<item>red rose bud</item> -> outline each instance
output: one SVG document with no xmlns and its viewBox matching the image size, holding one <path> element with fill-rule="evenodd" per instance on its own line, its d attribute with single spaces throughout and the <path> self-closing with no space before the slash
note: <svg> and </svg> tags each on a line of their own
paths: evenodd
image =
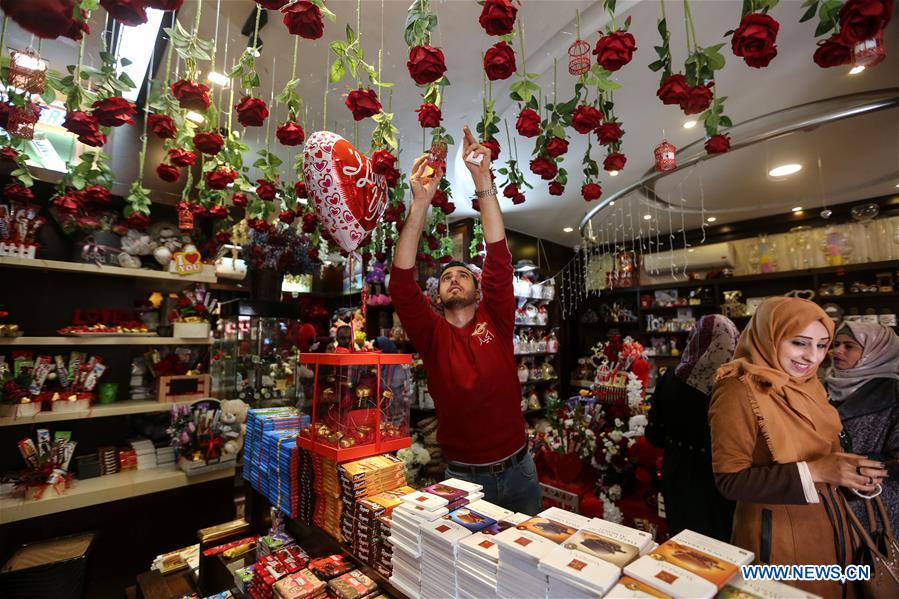
<svg viewBox="0 0 899 599">
<path fill-rule="evenodd" d="M 709 138 L 705 143 L 705 148 L 708 154 L 725 153 L 730 149 L 730 142 L 728 134 L 718 134 Z"/>
<path fill-rule="evenodd" d="M 4 129 L 8 128 L 8 120 L 10 105 L 4 102 L 0 102 L 0 128 Z"/>
<path fill-rule="evenodd" d="M 193 138 L 194 146 L 199 152 L 210 155 L 216 155 L 224 148 L 224 141 L 221 135 L 215 132 L 198 132 Z"/>
<path fill-rule="evenodd" d="M 319 252 L 317 248 L 312 247 L 307 250 L 307 254 L 310 259 L 316 262 L 319 258 Z"/>
<path fill-rule="evenodd" d="M 428 45 L 419 45 L 410 49 L 409 58 L 406 65 L 412 79 L 419 85 L 426 85 L 440 79 L 447 69 L 445 63 L 445 58 L 441 49 Z"/>
<path fill-rule="evenodd" d="M 582 186 L 582 195 L 585 201 L 590 201 L 598 199 L 601 195 L 602 191 L 600 185 L 596 183 L 589 183 Z"/>
<path fill-rule="evenodd" d="M 254 219 L 251 223 L 251 227 L 258 232 L 267 232 L 269 229 L 269 225 L 265 220 L 261 219 Z"/>
<path fill-rule="evenodd" d="M 11 183 L 6 186 L 3 191 L 3 195 L 7 200 L 25 203 L 29 203 L 34 200 L 34 195 L 31 189 L 18 183 Z"/>
<path fill-rule="evenodd" d="M 217 204 L 208 209 L 208 213 L 210 217 L 216 220 L 220 220 L 225 219 L 228 215 L 228 211 L 225 205 Z"/>
<path fill-rule="evenodd" d="M 3 147 L 0 151 L 0 160 L 8 162 L 15 162 L 19 155 L 19 153 L 14 149 L 10 147 Z"/>
<path fill-rule="evenodd" d="M 624 169 L 626 162 L 626 156 L 621 153 L 615 152 L 607 155 L 603 163 L 604 170 L 608 172 L 615 171 L 620 171 Z"/>
<path fill-rule="evenodd" d="M 884 29 L 891 19 L 893 5 L 892 0 L 848 0 L 841 8 L 839 14 L 840 30 L 843 40 L 849 44 L 863 42 L 873 38 Z"/>
<path fill-rule="evenodd" d="M 140 230 L 146 229 L 150 224 L 150 219 L 148 216 L 138 212 L 133 212 L 125 221 L 127 227 L 131 229 Z"/>
<path fill-rule="evenodd" d="M 106 142 L 106 137 L 99 129 L 99 125 L 97 121 L 93 116 L 81 111 L 75 111 L 67 113 L 62 126 L 66 129 L 78 137 L 79 142 L 95 147 L 102 147 Z"/>
<path fill-rule="evenodd" d="M 233 206 L 241 208 L 246 207 L 248 203 L 248 198 L 246 194 L 242 192 L 237 192 L 233 194 L 231 199 Z"/>
<path fill-rule="evenodd" d="M 371 158 L 373 169 L 376 174 L 384 175 L 388 173 L 394 166 L 396 159 L 388 150 L 379 150 L 374 152 Z"/>
<path fill-rule="evenodd" d="M 275 199 L 277 191 L 275 186 L 270 182 L 263 179 L 256 180 L 256 195 L 261 199 L 265 201 L 271 201 Z"/>
<path fill-rule="evenodd" d="M 814 54 L 813 59 L 816 64 L 822 68 L 829 68 L 849 64 L 852 58 L 851 47 L 845 43 L 840 35 L 833 35 L 830 39 L 824 40 L 818 42 L 818 47 Z"/>
<path fill-rule="evenodd" d="M 395 168 L 393 168 L 385 174 L 386 183 L 389 188 L 394 188 L 397 184 L 401 178 L 401 174 L 399 170 Z"/>
<path fill-rule="evenodd" d="M 687 82 L 683 74 L 677 73 L 667 77 L 657 91 L 657 95 L 664 105 L 679 105 L 687 99 L 688 93 L 690 87 Z"/>
<path fill-rule="evenodd" d="M 66 36 L 72 26 L 74 7 L 72 0 L 0 0 L 0 9 L 22 28 L 38 37 L 46 39 L 55 39 L 61 36 Z"/>
<path fill-rule="evenodd" d="M 93 109 L 92 114 L 101 126 L 116 127 L 127 124 L 134 124 L 133 116 L 136 112 L 133 104 L 122 98 L 118 97 L 112 97 L 94 102 L 92 106 Z"/>
<path fill-rule="evenodd" d="M 324 26 L 321 12 L 318 6 L 307 0 L 301 0 L 290 5 L 282 11 L 284 15 L 283 21 L 289 33 L 300 36 L 305 39 L 316 40 L 323 36 Z"/>
<path fill-rule="evenodd" d="M 598 138 L 599 143 L 603 145 L 608 145 L 617 142 L 622 137 L 623 133 L 619 122 L 614 121 L 613 121 L 599 125 L 594 131 Z"/>
<path fill-rule="evenodd" d="M 173 96 L 177 99 L 181 108 L 188 110 L 204 111 L 210 106 L 209 89 L 206 85 L 182 79 L 172 84 L 171 88 Z"/>
<path fill-rule="evenodd" d="M 255 0 L 256 3 L 261 7 L 268 10 L 279 10 L 290 0 Z"/>
<path fill-rule="evenodd" d="M 166 115 L 158 114 L 150 114 L 148 118 L 148 128 L 153 134 L 162 139 L 173 139 L 176 135 L 176 130 L 174 122 L 172 118 Z"/>
<path fill-rule="evenodd" d="M 434 128 L 439 127 L 442 119 L 442 113 L 440 109 L 437 105 L 430 103 L 422 104 L 416 111 L 418 114 L 418 119 L 422 128 Z"/>
<path fill-rule="evenodd" d="M 439 246 L 439 244 L 438 240 L 434 237 L 429 235 L 427 238 L 426 242 L 428 247 L 431 251 L 437 250 Z"/>
<path fill-rule="evenodd" d="M 489 36 L 502 36 L 511 33 L 513 30 L 517 12 L 517 7 L 512 4 L 511 0 L 486 0 L 483 6 L 481 14 L 479 18 L 479 23 Z"/>
<path fill-rule="evenodd" d="M 182 149 L 173 148 L 168 150 L 168 158 L 170 163 L 179 167 L 189 167 L 195 164 L 197 158 L 195 153 Z"/>
<path fill-rule="evenodd" d="M 554 179 L 558 173 L 558 168 L 554 160 L 546 157 L 540 157 L 533 159 L 530 163 L 530 168 L 533 173 L 540 176 L 544 180 L 548 181 Z"/>
<path fill-rule="evenodd" d="M 576 131 L 582 134 L 586 134 L 594 130 L 600 123 L 602 119 L 602 113 L 592 106 L 586 105 L 580 105 L 575 108 L 572 115 L 572 125 Z"/>
<path fill-rule="evenodd" d="M 231 235 L 229 231 L 221 230 L 215 233 L 215 238 L 217 243 L 221 244 L 225 244 L 229 243 L 231 239 Z"/>
<path fill-rule="evenodd" d="M 479 199 L 474 197 L 471 201 L 472 209 L 478 212 L 480 211 Z"/>
<path fill-rule="evenodd" d="M 441 207 L 441 209 L 445 215 L 451 215 L 455 211 L 456 207 L 454 203 L 449 201 L 444 203 Z"/>
<path fill-rule="evenodd" d="M 613 72 L 618 70 L 631 61 L 634 52 L 636 48 L 634 36 L 628 32 L 616 31 L 600 37 L 593 52 L 597 59 L 598 64 L 607 70 Z"/>
<path fill-rule="evenodd" d="M 484 55 L 483 66 L 489 80 L 494 81 L 508 79 L 516 70 L 516 66 L 515 53 L 511 46 L 504 41 L 502 41 L 493 45 Z"/>
<path fill-rule="evenodd" d="M 317 227 L 317 218 L 315 212 L 310 212 L 303 215 L 303 220 L 302 229 L 304 233 L 313 233 Z"/>
<path fill-rule="evenodd" d="M 554 137 L 547 142 L 545 149 L 547 155 L 554 158 L 566 154 L 568 150 L 569 142 L 565 139 L 557 137 Z"/>
<path fill-rule="evenodd" d="M 295 217 L 295 213 L 291 210 L 282 210 L 279 214 L 279 220 L 284 223 L 288 225 L 294 222 Z"/>
<path fill-rule="evenodd" d="M 182 5 L 185 0 L 144 0 L 144 4 L 148 7 L 157 9 L 163 11 L 177 11 Z"/>
<path fill-rule="evenodd" d="M 278 126 L 276 130 L 276 136 L 280 144 L 287 146 L 297 146 L 303 143 L 305 139 L 305 133 L 302 126 L 292 121 L 288 121 Z"/>
<path fill-rule="evenodd" d="M 136 26 L 147 22 L 147 18 L 145 4 L 144 0 L 100 0 L 100 5 L 108 12 L 110 17 L 127 26 Z"/>
<path fill-rule="evenodd" d="M 448 200 L 446 193 L 439 189 L 437 189 L 431 201 L 431 205 L 438 208 L 444 205 Z"/>
<path fill-rule="evenodd" d="M 512 183 L 508 185 L 503 189 L 503 195 L 507 198 L 511 199 L 515 197 L 519 192 L 517 184 Z"/>
<path fill-rule="evenodd" d="M 381 111 L 381 104 L 374 90 L 370 89 L 355 89 L 348 94 L 345 103 L 347 107 L 352 113 L 354 120 L 358 121 L 373 116 Z"/>
<path fill-rule="evenodd" d="M 564 191 L 564 187 L 561 183 L 557 181 L 553 181 L 549 186 L 548 190 L 550 195 L 557 196 L 561 196 Z"/>
<path fill-rule="evenodd" d="M 515 205 L 519 205 L 525 202 L 526 198 L 524 194 L 519 192 L 513 198 L 513 204 Z"/>
<path fill-rule="evenodd" d="M 238 174 L 236 170 L 220 167 L 214 170 L 208 171 L 203 175 L 208 188 L 216 190 L 222 190 L 235 181 L 238 176 Z"/>
<path fill-rule="evenodd" d="M 491 151 L 491 161 L 496 161 L 499 156 L 501 151 L 500 144 L 494 139 L 488 139 L 490 140 L 481 141 L 480 144 Z"/>
<path fill-rule="evenodd" d="M 84 9 L 80 9 L 80 18 L 71 18 L 69 25 L 65 32 L 60 35 L 69 38 L 75 41 L 81 41 L 84 35 L 90 35 L 90 29 L 87 21 L 88 17 L 87 13 Z"/>
<path fill-rule="evenodd" d="M 521 136 L 526 137 L 533 137 L 538 136 L 541 132 L 541 120 L 539 114 L 532 109 L 526 108 L 519 114 L 516 123 L 516 129 Z"/>
<path fill-rule="evenodd" d="M 361 258 L 362 256 L 363 263 L 370 261 L 372 257 L 372 253 L 369 251 L 367 251 L 362 253 Z"/>
<path fill-rule="evenodd" d="M 235 107 L 237 114 L 238 121 L 245 127 L 256 126 L 262 126 L 265 120 L 269 115 L 269 111 L 265 103 L 262 99 L 245 96 L 241 100 Z"/>
<path fill-rule="evenodd" d="M 83 203 L 83 195 L 79 192 L 71 191 L 63 195 L 59 196 L 53 199 L 53 204 L 59 212 L 66 214 L 73 214 L 81 210 Z"/>
<path fill-rule="evenodd" d="M 305 182 L 299 180 L 294 186 L 294 190 L 297 198 L 307 198 L 308 196 L 307 188 Z"/>
<path fill-rule="evenodd" d="M 389 239 L 385 239 L 385 246 L 387 249 L 391 249 L 393 247 L 394 243 L 393 239 L 387 238 Z"/>
<path fill-rule="evenodd" d="M 435 229 L 438 234 L 442 235 L 446 233 L 447 229 L 446 225 L 443 223 L 438 223 Z"/>
<path fill-rule="evenodd" d="M 680 105 L 686 115 L 698 114 L 704 112 L 710 105 L 713 98 L 713 94 L 711 88 L 711 83 L 708 84 L 690 87 L 686 99 Z"/>
<path fill-rule="evenodd" d="M 450 255 L 444 255 L 439 258 L 439 262 L 442 264 L 446 264 L 452 261 L 453 259 L 454 258 Z"/>
<path fill-rule="evenodd" d="M 744 16 L 739 27 L 733 34 L 731 42 L 733 52 L 735 56 L 742 57 L 747 65 L 754 68 L 767 67 L 771 60 L 777 55 L 776 38 L 779 28 L 779 23 L 767 14 L 751 13 Z"/>
<path fill-rule="evenodd" d="M 109 189 L 100 185 L 89 185 L 84 188 L 83 193 L 85 201 L 95 204 L 100 205 L 109 203 L 111 199 L 111 193 Z"/>
</svg>

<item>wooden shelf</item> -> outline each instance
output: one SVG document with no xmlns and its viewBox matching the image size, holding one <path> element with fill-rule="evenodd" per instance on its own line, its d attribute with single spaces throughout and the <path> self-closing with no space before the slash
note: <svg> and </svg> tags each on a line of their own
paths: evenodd
<svg viewBox="0 0 899 599">
<path fill-rule="evenodd" d="M 870 299 L 884 298 L 899 297 L 899 292 L 892 292 L 888 293 L 848 293 L 841 295 L 831 295 L 825 296 L 817 295 L 814 300 L 819 303 L 828 303 L 834 301 L 847 300 Z"/>
<path fill-rule="evenodd" d="M 640 312 L 651 312 L 676 311 L 682 309 L 688 309 L 713 310 L 717 309 L 717 305 L 707 304 L 701 304 L 699 305 L 687 305 L 665 306 L 657 306 L 646 308 L 640 308 Z"/>
<path fill-rule="evenodd" d="M 517 323 L 513 326 L 518 327 L 544 328 L 559 328 L 558 325 L 542 324 L 533 324 Z"/>
<path fill-rule="evenodd" d="M 0 525 L 41 516 L 134 497 L 230 477 L 234 475 L 235 470 L 233 464 L 221 469 L 189 477 L 175 465 L 171 465 L 147 470 L 131 471 L 84 480 L 74 480 L 71 487 L 62 495 L 57 495 L 49 488 L 43 497 L 38 500 L 26 500 L 22 497 L 0 499 Z"/>
<path fill-rule="evenodd" d="M 692 331 L 660 331 L 648 330 L 643 332 L 647 335 L 655 336 L 662 335 L 688 335 L 692 333 Z"/>
<path fill-rule="evenodd" d="M 114 266 L 98 266 L 93 263 L 82 263 L 37 259 L 30 259 L 7 257 L 0 257 L 0 266 L 33 269 L 58 272 L 71 272 L 76 273 L 152 280 L 177 284 L 210 283 L 216 283 L 217 279 L 214 274 L 201 274 L 181 276 L 167 272 L 144 269 L 125 268 Z"/>
<path fill-rule="evenodd" d="M 88 410 L 68 412 L 43 411 L 32 417 L 23 418 L 7 417 L 0 417 L 0 427 L 38 424 L 50 422 L 76 420 L 159 412 L 168 412 L 173 406 L 190 405 L 194 401 L 186 402 L 169 403 L 153 401 L 139 401 L 128 400 L 109 404 L 98 404 Z"/>
<path fill-rule="evenodd" d="M 553 356 L 557 355 L 557 352 L 525 352 L 521 353 L 517 353 L 513 354 L 517 357 L 538 356 Z"/>
<path fill-rule="evenodd" d="M 17 346 L 107 346 L 113 345 L 120 346 L 148 346 L 171 345 L 212 345 L 212 338 L 184 338 L 153 336 L 122 336 L 108 335 L 110 336 L 86 337 L 77 337 L 57 336 L 35 337 L 24 336 L 16 337 L 0 337 L 0 346 L 8 345 Z"/>
<path fill-rule="evenodd" d="M 523 296 L 515 295 L 515 298 L 518 300 L 541 301 L 547 303 L 553 302 L 555 298 L 551 299 L 546 299 L 541 297 Z"/>
<path fill-rule="evenodd" d="M 520 384 L 524 385 L 535 384 L 551 383 L 555 383 L 559 382 L 559 377 L 549 379 L 532 379 Z"/>
</svg>

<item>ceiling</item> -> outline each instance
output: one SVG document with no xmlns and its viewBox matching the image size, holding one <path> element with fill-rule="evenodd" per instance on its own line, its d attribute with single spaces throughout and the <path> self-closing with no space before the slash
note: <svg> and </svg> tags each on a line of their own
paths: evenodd
<svg viewBox="0 0 899 599">
<path fill-rule="evenodd" d="M 698 208 L 700 195 L 708 212 L 717 216 L 719 224 L 784 212 L 794 205 L 846 202 L 895 192 L 899 177 L 899 110 L 893 109 L 824 126 L 719 156 L 694 169 L 661 179 L 654 188 L 661 198 L 683 194 L 690 208 Z M 800 0 L 782 0 L 771 14 L 781 23 L 777 56 L 767 69 L 751 69 L 731 54 L 728 43 L 722 50 L 728 63 L 715 82 L 720 94 L 727 95 L 726 112 L 735 123 L 819 99 L 899 86 L 899 19 L 894 19 L 884 35 L 889 57 L 877 67 L 851 77 L 846 67 L 821 69 L 812 62 L 815 22 L 797 23 L 803 11 Z M 606 197 L 641 178 L 653 164 L 652 150 L 664 137 L 681 148 L 703 137 L 702 128 L 683 129 L 686 118 L 676 106 L 663 106 L 654 95 L 660 78 L 645 66 L 656 59 L 658 1 L 618 2 L 618 22 L 630 15 L 638 49 L 632 61 L 614 75 L 623 88 L 615 92 L 616 114 L 625 131 L 622 150 L 628 157 L 627 168 L 614 178 L 603 172 L 600 180 Z M 483 94 L 481 55 L 493 42 L 477 24 L 480 7 L 472 0 L 431 0 L 440 22 L 433 43 L 445 52 L 451 86 L 446 90 L 443 108 L 444 124 L 458 142 L 464 124 L 475 125 L 480 118 Z M 405 171 L 422 149 L 422 135 L 414 109 L 421 103 L 420 90 L 412 83 L 404 64 L 409 54 L 401 33 L 410 0 L 366 0 L 361 3 L 362 44 L 369 62 L 377 63 L 378 49 L 383 47 L 383 80 L 395 82 L 390 105 L 400 132 L 401 166 Z M 607 19 L 600 2 L 577 0 L 526 0 L 518 13 L 525 30 L 527 71 L 537 73 L 545 95 L 552 94 L 553 60 L 559 59 L 557 95 L 566 99 L 573 94 L 574 80 L 567 72 L 567 48 L 575 38 L 575 11 L 580 8 L 582 36 L 593 43 Z M 577 226 L 590 206 L 580 197 L 582 159 L 587 138 L 570 129 L 571 146 L 562 166 L 569 171 L 569 184 L 563 197 L 548 196 L 545 183 L 526 169 L 534 140 L 516 139 L 519 158 L 534 189 L 526 192 L 527 201 L 518 207 L 502 199 L 507 227 L 571 246 L 580 242 Z M 336 24 L 326 21 L 324 38 L 313 42 L 300 38 L 298 60 L 299 92 L 307 103 L 306 132 L 326 128 L 353 139 L 353 123 L 341 97 L 356 84 L 348 79 L 327 89 L 327 123 L 325 119 L 325 74 L 330 60 L 328 42 L 343 37 L 346 23 L 356 27 L 356 1 L 328 0 L 328 6 L 338 16 Z M 201 38 L 218 38 L 214 69 L 222 72 L 248 44 L 239 31 L 256 6 L 249 0 L 203 0 Z M 257 65 L 265 100 L 289 80 L 294 37 L 288 34 L 277 12 L 270 12 L 268 24 L 259 33 L 264 43 Z M 693 14 L 701 45 L 724 42 L 723 33 L 739 25 L 740 1 L 693 0 Z M 451 152 L 450 178 L 457 207 L 452 219 L 474 216 L 469 200 L 473 188 L 461 160 Z M 675 65 L 685 59 L 682 3 L 668 2 L 666 7 Z M 57 70 L 75 61 L 77 45 L 64 40 L 43 43 L 42 53 Z M 493 84 L 497 112 L 513 126 L 519 109 L 508 97 L 508 87 L 514 78 Z M 784 181 L 773 181 L 764 173 L 781 160 L 802 163 L 801 173 Z M 96 13 L 86 61 L 94 63 L 104 11 Z M 193 22 L 197 3 L 187 0 L 177 18 L 188 29 Z M 358 128 L 359 147 L 367 149 L 373 123 L 369 119 Z M 30 37 L 12 25 L 8 45 L 28 45 Z M 687 229 L 698 226 L 701 215 L 685 214 Z M 501 163 L 509 160 L 508 145 L 503 132 Z M 264 130 L 250 132 L 251 146 L 260 143 Z M 287 114 L 282 106 L 274 115 L 282 121 Z M 391 92 L 380 92 L 386 108 Z M 594 142 L 594 159 L 603 159 Z"/>
</svg>

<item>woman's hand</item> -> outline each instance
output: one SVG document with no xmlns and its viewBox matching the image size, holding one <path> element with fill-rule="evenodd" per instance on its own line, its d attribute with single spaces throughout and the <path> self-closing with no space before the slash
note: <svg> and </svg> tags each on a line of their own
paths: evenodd
<svg viewBox="0 0 899 599">
<path fill-rule="evenodd" d="M 463 127 L 464 140 L 463 155 L 463 159 L 472 176 L 476 189 L 483 189 L 478 185 L 488 186 L 492 183 L 491 172 L 491 151 L 479 143 L 470 130 L 468 126 Z M 470 157 L 476 161 L 474 162 L 469 160 Z M 479 159 L 476 157 L 480 157 L 480 163 L 476 162 Z"/>
<path fill-rule="evenodd" d="M 877 486 L 888 474 L 881 462 L 869 459 L 863 456 L 847 453 L 835 453 L 807 463 L 814 482 L 822 482 L 844 487 L 868 494 L 876 491 Z"/>
<path fill-rule="evenodd" d="M 410 182 L 412 193 L 412 201 L 413 205 L 418 205 L 423 204 L 429 206 L 436 193 L 440 181 L 443 177 L 443 169 L 438 169 L 431 175 L 425 178 L 425 173 L 431 168 L 428 164 L 428 155 L 424 154 L 417 158 L 413 163 L 410 175 Z"/>
</svg>

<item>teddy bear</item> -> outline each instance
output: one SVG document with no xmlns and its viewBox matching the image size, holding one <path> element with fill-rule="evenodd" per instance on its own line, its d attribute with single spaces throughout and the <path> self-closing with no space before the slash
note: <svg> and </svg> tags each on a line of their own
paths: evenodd
<svg viewBox="0 0 899 599">
<path fill-rule="evenodd" d="M 223 438 L 225 439 L 224 450 L 224 455 L 233 455 L 238 453 L 242 449 L 244 437 L 246 430 L 246 417 L 250 406 L 240 399 L 233 400 L 224 400 L 220 402 L 221 415 L 220 420 L 220 424 Z"/>
</svg>

